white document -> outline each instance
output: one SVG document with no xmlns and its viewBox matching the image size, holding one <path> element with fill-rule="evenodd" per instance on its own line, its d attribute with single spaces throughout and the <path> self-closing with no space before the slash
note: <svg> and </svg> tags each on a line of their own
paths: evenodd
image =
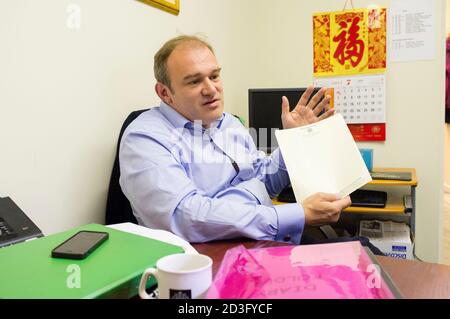
<svg viewBox="0 0 450 319">
<path fill-rule="evenodd" d="M 370 220 L 372 221 L 360 221 L 360 231 L 359 235 L 367 237 L 371 239 L 380 242 L 392 242 L 408 244 L 412 244 L 410 234 L 410 230 L 409 226 L 404 223 L 400 223 L 389 221 Z M 372 236 L 368 235 L 371 229 L 367 229 L 374 224 L 381 225 L 382 235 L 380 236 Z M 366 226 L 369 225 L 369 227 Z"/>
<path fill-rule="evenodd" d="M 186 253 L 193 254 L 199 254 L 188 242 L 172 233 L 164 230 L 152 229 L 132 223 L 119 223 L 121 224 L 108 225 L 108 227 L 118 230 L 131 233 L 145 237 L 151 238 L 157 240 L 178 246 L 182 247 Z"/>
<path fill-rule="evenodd" d="M 290 177 L 295 196 L 298 202 L 302 202 L 305 198 L 318 192 L 338 194 L 341 198 L 349 194 L 372 180 L 356 144 L 344 120 L 339 113 L 331 117 L 313 124 L 297 128 L 281 130 L 277 130 L 275 134 Z"/>
<path fill-rule="evenodd" d="M 435 0 L 402 0 L 398 1 L 392 1 L 390 8 L 390 52 L 390 61 L 395 62 L 406 61 L 429 60 L 435 59 L 436 26 L 435 5 Z"/>
</svg>

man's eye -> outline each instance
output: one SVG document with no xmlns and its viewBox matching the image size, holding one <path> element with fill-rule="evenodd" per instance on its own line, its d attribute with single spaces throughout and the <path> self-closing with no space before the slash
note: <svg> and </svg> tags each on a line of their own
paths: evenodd
<svg viewBox="0 0 450 319">
<path fill-rule="evenodd" d="M 210 78 L 211 80 L 215 80 L 219 79 L 219 75 L 212 75 Z"/>
<path fill-rule="evenodd" d="M 199 81 L 198 80 L 194 80 L 187 83 L 190 85 L 195 85 L 199 83 Z"/>
</svg>

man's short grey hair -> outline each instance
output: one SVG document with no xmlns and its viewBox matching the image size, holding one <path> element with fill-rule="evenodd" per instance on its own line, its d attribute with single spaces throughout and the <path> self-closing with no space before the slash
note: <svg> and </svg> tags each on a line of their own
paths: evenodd
<svg viewBox="0 0 450 319">
<path fill-rule="evenodd" d="M 214 55 L 214 51 L 212 47 L 209 43 L 197 36 L 181 35 L 167 41 L 157 52 L 154 57 L 154 74 L 157 81 L 167 86 L 171 89 L 171 85 L 170 79 L 167 68 L 167 63 L 168 59 L 171 54 L 178 46 L 183 45 L 202 46 L 207 47 Z"/>
</svg>

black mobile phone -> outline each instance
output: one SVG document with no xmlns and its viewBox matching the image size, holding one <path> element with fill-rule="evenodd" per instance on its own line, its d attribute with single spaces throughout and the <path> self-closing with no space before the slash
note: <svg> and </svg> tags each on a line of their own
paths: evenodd
<svg viewBox="0 0 450 319">
<path fill-rule="evenodd" d="M 89 231 L 80 231 L 74 235 L 52 250 L 52 257 L 60 258 L 75 259 L 84 259 L 99 246 L 106 240 L 108 239 L 109 235 L 107 232 Z"/>
</svg>

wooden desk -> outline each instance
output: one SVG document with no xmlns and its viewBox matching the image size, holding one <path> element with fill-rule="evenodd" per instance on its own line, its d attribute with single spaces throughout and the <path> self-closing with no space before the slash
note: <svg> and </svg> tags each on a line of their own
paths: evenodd
<svg viewBox="0 0 450 319">
<path fill-rule="evenodd" d="M 450 299 L 450 266 L 407 260 L 402 260 L 379 256 L 375 256 L 385 271 L 390 276 L 404 298 L 441 298 Z M 193 245 L 198 252 L 209 256 L 213 259 L 213 276 L 217 272 L 226 250 L 242 244 L 248 249 L 287 245 L 283 243 L 270 241 L 255 241 L 244 239 L 243 240 L 221 241 L 203 244 L 197 244 Z"/>
</svg>

